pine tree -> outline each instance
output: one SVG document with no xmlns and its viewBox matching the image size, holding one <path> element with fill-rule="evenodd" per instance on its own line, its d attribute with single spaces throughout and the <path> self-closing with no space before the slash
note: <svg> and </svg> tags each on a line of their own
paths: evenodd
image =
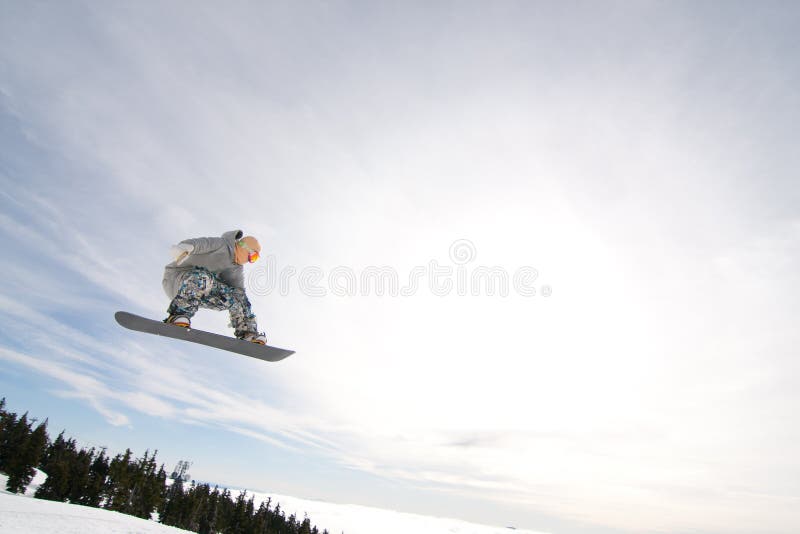
<svg viewBox="0 0 800 534">
<path fill-rule="evenodd" d="M 233 522 L 233 503 L 229 489 L 225 488 L 219 498 L 218 528 L 220 532 L 228 532 Z"/>
<path fill-rule="evenodd" d="M 257 511 L 255 511 L 253 521 L 252 527 L 254 533 L 259 534 L 264 534 L 267 532 L 268 522 L 267 513 L 268 515 L 268 506 L 267 502 L 262 501 Z"/>
<path fill-rule="evenodd" d="M 190 488 L 182 502 L 181 513 L 183 529 L 196 529 L 197 523 L 197 515 L 199 506 L 199 502 L 201 498 L 196 482 L 192 480 Z"/>
<path fill-rule="evenodd" d="M 47 480 L 36 490 L 35 497 L 62 502 L 67 501 L 70 491 L 70 466 L 76 453 L 74 440 L 65 440 L 63 430 L 57 437 L 46 449 L 41 462 L 41 468 L 47 475 Z"/>
<path fill-rule="evenodd" d="M 204 516 L 201 520 L 198 531 L 199 534 L 209 534 L 217 532 L 217 519 L 219 511 L 219 502 L 220 496 L 218 488 L 216 485 L 212 493 L 211 491 L 208 496 L 208 502 L 206 507 Z"/>
<path fill-rule="evenodd" d="M 105 492 L 106 497 L 105 508 L 124 513 L 128 513 L 129 506 L 129 502 L 134 483 L 130 459 L 132 455 L 131 449 L 127 449 L 124 455 L 118 455 L 110 462 L 108 482 Z"/>
<path fill-rule="evenodd" d="M 295 514 L 291 514 L 289 517 L 287 525 L 286 525 L 288 532 L 294 534 L 298 531 L 298 525 Z"/>
<path fill-rule="evenodd" d="M 228 532 L 235 534 L 245 533 L 247 524 L 246 512 L 247 506 L 246 501 L 247 495 L 246 491 L 242 491 L 237 497 L 234 504 L 231 522 Z"/>
<path fill-rule="evenodd" d="M 207 484 L 194 485 L 191 494 L 190 516 L 189 521 L 190 529 L 198 533 L 205 528 L 206 523 L 207 509 L 209 502 L 210 489 Z"/>
<path fill-rule="evenodd" d="M 159 506 L 166 478 L 166 474 L 162 466 L 160 471 L 156 471 L 157 467 L 155 459 L 157 452 L 150 456 L 147 450 L 143 457 L 131 466 L 132 486 L 127 506 L 128 513 L 148 520 Z"/>
<path fill-rule="evenodd" d="M 145 496 L 144 503 L 148 511 L 149 517 L 160 508 L 164 493 L 166 488 L 167 474 L 162 463 L 157 472 L 151 474 L 149 478 L 148 484 Z"/>
<path fill-rule="evenodd" d="M 88 451 L 83 448 L 71 457 L 70 469 L 69 492 L 68 500 L 73 503 L 80 503 L 86 493 L 89 483 L 90 472 L 94 450 Z"/>
<path fill-rule="evenodd" d="M 166 525 L 179 527 L 181 519 L 180 510 L 184 496 L 183 483 L 182 479 L 174 479 L 172 485 L 165 489 L 163 493 L 164 496 L 161 507 L 159 509 L 159 518 L 160 522 Z"/>
<path fill-rule="evenodd" d="M 2 471 L 4 466 L 3 462 L 2 449 L 2 444 L 4 443 L 8 426 L 9 425 L 10 415 L 5 408 L 7 403 L 4 396 L 0 401 L 0 471 Z"/>
<path fill-rule="evenodd" d="M 164 466 L 157 467 L 156 453 L 145 452 L 143 457 L 133 462 L 131 449 L 109 461 L 105 450 L 77 449 L 75 440 L 65 438 L 63 430 L 52 444 L 46 433 L 47 419 L 33 431 L 26 412 L 22 417 L 7 412 L 4 397 L 0 402 L 0 469 L 9 475 L 8 490 L 21 492 L 29 483 L 37 465 L 48 475 L 46 482 L 37 490 L 36 497 L 64 501 L 105 508 L 149 519 L 157 509 L 162 523 L 206 534 L 320 534 L 306 514 L 301 523 L 293 513 L 287 519 L 279 503 L 271 510 L 272 501 L 270 497 L 256 509 L 253 496 L 241 491 L 234 500 L 229 490 L 216 487 L 211 491 L 209 485 L 192 483 L 188 490 L 180 479 L 168 486 Z"/>
<path fill-rule="evenodd" d="M 25 464 L 29 475 L 24 482 L 25 486 L 29 484 L 35 473 L 36 468 L 39 466 L 49 441 L 47 430 L 48 419 L 45 419 L 45 421 L 38 425 L 31 435 L 25 451 L 24 452 Z"/>
<path fill-rule="evenodd" d="M 94 507 L 98 507 L 102 504 L 103 495 L 110 468 L 108 458 L 105 453 L 105 450 L 101 450 L 99 454 L 93 455 L 93 459 L 90 467 L 87 485 L 84 493 L 79 503 L 85 505 Z"/>
<path fill-rule="evenodd" d="M 38 426 L 35 431 L 31 431 L 31 424 L 27 421 L 27 412 L 7 431 L 7 439 L 4 445 L 4 451 L 5 471 L 8 476 L 6 487 L 9 492 L 16 493 L 23 492 L 32 479 L 35 473 L 35 467 L 39 465 L 40 460 L 47 442 L 46 421 Z"/>
<path fill-rule="evenodd" d="M 298 530 L 298 534 L 312 534 L 311 525 L 310 519 L 309 519 L 307 514 L 305 514 L 304 519 L 300 525 Z"/>
<path fill-rule="evenodd" d="M 5 399 L 3 398 L 1 403 L 2 409 L 0 412 L 0 471 L 6 472 L 8 463 L 10 458 L 13 454 L 14 449 L 12 445 L 13 440 L 12 435 L 16 427 L 17 421 L 17 415 L 14 413 L 5 412 Z"/>
</svg>

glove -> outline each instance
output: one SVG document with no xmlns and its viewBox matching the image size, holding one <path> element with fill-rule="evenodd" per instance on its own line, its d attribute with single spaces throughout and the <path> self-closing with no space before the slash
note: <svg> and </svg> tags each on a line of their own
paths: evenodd
<svg viewBox="0 0 800 534">
<path fill-rule="evenodd" d="M 194 249 L 193 245 L 186 243 L 180 243 L 176 245 L 173 245 L 170 250 L 171 255 L 174 259 L 177 265 L 181 265 L 188 257 Z"/>
</svg>

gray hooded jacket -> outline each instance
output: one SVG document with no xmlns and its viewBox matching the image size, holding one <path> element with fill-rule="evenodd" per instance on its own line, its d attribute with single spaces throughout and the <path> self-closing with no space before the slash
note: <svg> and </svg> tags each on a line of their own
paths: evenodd
<svg viewBox="0 0 800 534">
<path fill-rule="evenodd" d="M 205 237 L 181 241 L 181 243 L 191 244 L 194 248 L 187 258 L 179 265 L 174 261 L 166 265 L 162 285 L 168 297 L 172 299 L 176 296 L 179 289 L 182 275 L 196 267 L 202 267 L 215 274 L 220 280 L 233 287 L 244 290 L 244 283 L 243 266 L 234 263 L 236 242 L 243 237 L 243 233 L 240 229 L 226 232 L 220 237 Z"/>
</svg>

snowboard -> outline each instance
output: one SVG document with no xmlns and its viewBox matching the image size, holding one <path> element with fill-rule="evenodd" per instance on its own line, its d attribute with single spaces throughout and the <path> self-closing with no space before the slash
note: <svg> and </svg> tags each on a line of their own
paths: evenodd
<svg viewBox="0 0 800 534">
<path fill-rule="evenodd" d="M 131 330 L 168 337 L 200 344 L 266 361 L 277 362 L 295 353 L 294 351 L 255 343 L 192 328 L 186 328 L 143 317 L 119 310 L 115 315 L 115 320 L 122 326 Z"/>
</svg>

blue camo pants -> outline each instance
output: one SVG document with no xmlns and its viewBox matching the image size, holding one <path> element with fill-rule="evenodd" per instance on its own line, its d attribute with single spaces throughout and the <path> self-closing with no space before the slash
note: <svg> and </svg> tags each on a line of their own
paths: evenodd
<svg viewBox="0 0 800 534">
<path fill-rule="evenodd" d="M 234 328 L 237 337 L 249 332 L 257 332 L 256 318 L 251 309 L 251 305 L 243 289 L 237 289 L 223 282 L 214 274 L 204 268 L 197 267 L 182 276 L 180 287 L 177 294 L 169 305 L 168 311 L 169 315 L 183 315 L 191 318 L 201 307 L 220 311 L 228 309 L 230 316 L 230 326 Z"/>
</svg>

